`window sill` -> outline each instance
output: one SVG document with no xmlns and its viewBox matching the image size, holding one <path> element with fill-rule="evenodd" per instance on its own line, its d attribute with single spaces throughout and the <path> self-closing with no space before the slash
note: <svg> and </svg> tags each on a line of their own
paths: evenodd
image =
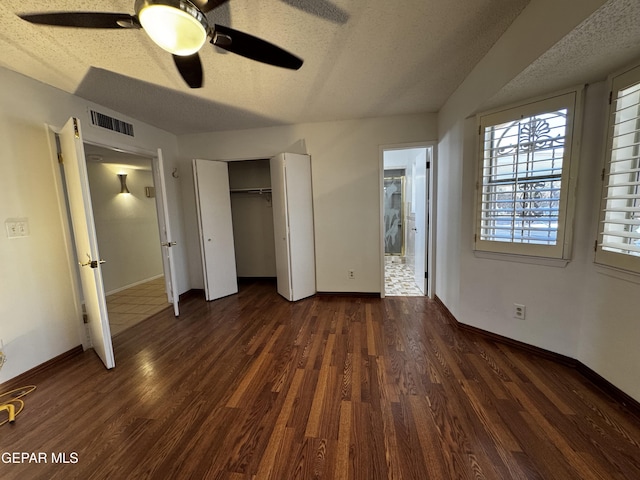
<svg viewBox="0 0 640 480">
<path fill-rule="evenodd" d="M 476 250 L 473 255 L 477 258 L 512 262 L 539 265 L 560 268 L 566 267 L 570 260 L 545 257 L 539 257 L 501 253 L 481 251 Z"/>
<path fill-rule="evenodd" d="M 600 264 L 595 263 L 594 265 L 597 273 L 632 283 L 640 284 L 640 274 L 633 272 L 606 265 Z"/>
</svg>

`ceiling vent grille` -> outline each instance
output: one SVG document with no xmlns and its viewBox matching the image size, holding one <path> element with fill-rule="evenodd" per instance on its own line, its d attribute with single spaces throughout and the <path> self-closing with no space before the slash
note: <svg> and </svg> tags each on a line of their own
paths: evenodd
<svg viewBox="0 0 640 480">
<path fill-rule="evenodd" d="M 134 136 L 133 125 L 128 123 L 93 110 L 90 110 L 91 121 L 92 125 L 97 126 L 133 137 Z"/>
</svg>

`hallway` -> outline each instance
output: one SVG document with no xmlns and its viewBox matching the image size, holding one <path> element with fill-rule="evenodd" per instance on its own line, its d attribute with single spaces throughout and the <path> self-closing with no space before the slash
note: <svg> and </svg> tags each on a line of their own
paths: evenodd
<svg viewBox="0 0 640 480">
<path fill-rule="evenodd" d="M 170 306 L 166 298 L 164 276 L 152 280 L 132 287 L 107 296 L 107 307 L 111 332 L 112 337 Z"/>
</svg>

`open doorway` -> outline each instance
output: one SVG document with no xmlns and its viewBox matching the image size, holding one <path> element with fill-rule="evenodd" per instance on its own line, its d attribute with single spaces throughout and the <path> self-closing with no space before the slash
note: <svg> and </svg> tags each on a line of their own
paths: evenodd
<svg viewBox="0 0 640 480">
<path fill-rule="evenodd" d="M 111 336 L 114 336 L 170 306 L 167 300 L 155 194 L 152 158 L 114 150 L 85 143 L 84 147 L 98 246 L 101 256 L 105 260 L 102 271 Z"/>
<path fill-rule="evenodd" d="M 426 144 L 414 144 L 382 148 L 382 200 L 381 204 L 382 228 L 384 296 L 419 296 L 430 295 L 428 278 L 430 226 L 429 215 L 430 185 L 430 168 L 433 146 Z"/>
</svg>

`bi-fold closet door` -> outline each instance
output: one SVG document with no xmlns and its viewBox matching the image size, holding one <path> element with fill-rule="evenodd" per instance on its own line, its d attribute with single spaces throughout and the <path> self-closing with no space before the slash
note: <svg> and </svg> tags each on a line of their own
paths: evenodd
<svg viewBox="0 0 640 480">
<path fill-rule="evenodd" d="M 315 254 L 311 169 L 310 157 L 306 155 L 284 153 L 272 158 L 270 162 L 271 170 L 272 198 L 276 255 L 277 285 L 278 293 L 290 301 L 294 301 L 316 294 Z"/>
<path fill-rule="evenodd" d="M 238 292 L 235 258 L 228 173 L 228 167 L 226 162 L 195 159 L 193 165 L 194 181 L 204 282 L 205 296 L 206 300 L 213 300 L 233 294 Z"/>
<path fill-rule="evenodd" d="M 270 160 L 277 284 L 278 292 L 289 301 L 294 301 L 316 294 L 314 231 L 310 156 L 286 153 L 278 155 Z M 212 300 L 238 292 L 228 170 L 227 162 L 204 160 L 193 160 L 193 168 L 206 300 Z"/>
</svg>

